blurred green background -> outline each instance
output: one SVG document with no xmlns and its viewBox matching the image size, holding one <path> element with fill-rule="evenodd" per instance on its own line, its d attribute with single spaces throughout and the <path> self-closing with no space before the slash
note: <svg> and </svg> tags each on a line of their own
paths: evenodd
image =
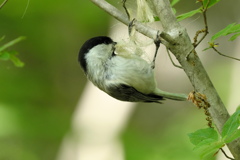
<svg viewBox="0 0 240 160">
<path fill-rule="evenodd" d="M 61 141 L 64 136 L 70 129 L 71 117 L 86 82 L 86 80 L 77 62 L 77 55 L 80 47 L 83 42 L 90 37 L 101 35 L 106 35 L 108 32 L 110 16 L 87 0 L 57 1 L 46 1 L 48 0 L 35 1 L 31 0 L 24 16 L 23 14 L 27 5 L 28 1 L 14 0 L 16 1 L 8 1 L 4 7 L 0 10 L 0 37 L 5 36 L 5 38 L 0 45 L 20 36 L 25 36 L 28 38 L 9 49 L 19 51 L 18 57 L 26 64 L 23 68 L 17 68 L 9 61 L 0 61 L 0 160 L 52 160 L 56 158 Z M 182 159 L 186 160 L 199 159 L 197 155 L 192 152 L 192 146 L 188 140 L 187 133 L 192 132 L 197 129 L 206 127 L 206 123 L 204 120 L 203 112 L 193 107 L 189 104 L 185 103 L 185 107 L 176 110 L 177 103 L 166 103 L 167 108 L 152 104 L 150 109 L 141 104 L 133 114 L 129 123 L 121 137 L 124 144 L 126 156 L 126 160 L 141 160 Z M 228 87 L 222 85 L 218 80 L 224 72 L 229 75 L 227 64 L 225 62 L 226 66 L 222 64 L 221 73 L 217 72 L 219 65 L 217 64 L 213 67 L 209 69 L 210 74 L 218 90 L 225 101 L 227 96 Z M 196 6 L 195 2 L 187 3 L 182 2 L 177 9 L 184 5 L 183 11 L 190 11 L 191 5 Z M 228 81 L 227 76 L 224 76 L 224 82 Z"/>
<path fill-rule="evenodd" d="M 1 44 L 5 43 L 20 36 L 26 36 L 26 40 L 22 41 L 9 49 L 19 51 L 18 57 L 26 64 L 23 68 L 17 68 L 9 61 L 0 61 L 0 159 L 13 160 L 51 160 L 55 157 L 64 134 L 70 129 L 71 116 L 86 81 L 77 61 L 77 55 L 83 41 L 92 36 L 101 34 L 106 35 L 108 26 L 108 16 L 88 1 L 82 0 L 75 0 L 70 3 L 66 1 L 34 1 L 30 0 L 29 6 L 23 18 L 22 17 L 28 2 L 27 0 L 21 1 L 8 1 L 4 7 L 0 10 L 0 37 L 5 36 Z M 99 18 L 95 18 L 97 14 Z"/>
</svg>

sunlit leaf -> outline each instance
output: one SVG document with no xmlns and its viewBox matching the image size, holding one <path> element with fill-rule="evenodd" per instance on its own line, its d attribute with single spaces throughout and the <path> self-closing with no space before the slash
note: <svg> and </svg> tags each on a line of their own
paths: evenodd
<svg viewBox="0 0 240 160">
<path fill-rule="evenodd" d="M 239 137 L 240 137 L 240 130 L 238 129 L 240 126 L 239 117 L 240 119 L 240 110 L 236 111 L 227 121 L 225 124 L 224 124 L 222 132 L 222 136 L 226 144 L 227 143 L 228 143 L 234 140 Z"/>
<path fill-rule="evenodd" d="M 212 36 L 211 41 L 213 41 L 222 36 L 224 36 L 234 33 L 238 34 L 236 35 L 239 36 L 240 30 L 240 24 L 238 24 L 232 23 L 234 24 L 231 24 L 226 27 L 220 31 L 216 33 L 216 34 Z M 232 37 L 235 38 L 237 37 Z"/>
<path fill-rule="evenodd" d="M 189 134 L 190 141 L 195 145 L 194 150 L 198 152 L 202 159 L 210 155 L 212 155 L 218 151 L 224 144 L 224 142 L 220 140 L 219 139 L 218 133 L 212 128 L 209 128 L 205 129 L 201 129 L 193 133 Z"/>
<path fill-rule="evenodd" d="M 173 6 L 179 2 L 181 0 L 172 0 L 171 2 L 171 6 Z"/>
<path fill-rule="evenodd" d="M 4 52 L 0 53 L 0 60 L 5 60 L 5 61 L 10 59 L 10 53 L 8 52 Z"/>
<path fill-rule="evenodd" d="M 23 67 L 24 65 L 24 63 L 18 58 L 13 54 L 10 55 L 10 60 L 13 62 L 16 67 Z"/>
<path fill-rule="evenodd" d="M 189 12 L 182 14 L 178 16 L 177 17 L 178 21 L 181 21 L 185 19 L 193 16 L 198 13 L 201 13 L 201 9 L 199 8 L 200 9 L 193 10 Z"/>
<path fill-rule="evenodd" d="M 197 145 L 201 143 L 203 141 L 207 139 L 211 139 L 215 141 L 218 140 L 218 133 L 212 128 L 208 128 L 204 129 L 201 129 L 196 131 L 196 132 L 188 134 L 189 137 L 192 144 Z"/>
<path fill-rule="evenodd" d="M 202 5 L 201 7 L 195 10 L 193 10 L 189 12 L 182 14 L 178 16 L 177 17 L 178 21 L 181 21 L 185 19 L 193 16 L 198 13 L 201 13 L 202 11 Z M 221 0 L 203 0 L 203 6 L 204 8 L 208 7 L 209 8 L 211 7 L 220 1 Z"/>
<path fill-rule="evenodd" d="M 203 0 L 203 5 L 205 8 L 207 4 L 209 9 L 211 7 L 214 5 L 220 1 L 221 0 Z"/>
<path fill-rule="evenodd" d="M 240 33 L 234 35 L 228 40 L 232 41 L 235 40 L 239 35 L 240 37 Z"/>
<path fill-rule="evenodd" d="M 198 146 L 193 149 L 196 151 L 197 151 L 202 159 L 210 157 L 214 157 L 213 156 L 220 148 L 224 146 L 224 142 L 220 141 L 221 140 L 216 141 L 212 141 L 209 139 L 207 140 L 206 140 Z"/>
<path fill-rule="evenodd" d="M 0 60 L 11 60 L 14 64 L 15 66 L 19 67 L 23 67 L 24 65 L 24 64 L 20 59 L 15 56 L 15 55 L 19 54 L 17 52 L 13 51 L 4 51 L 8 48 L 25 39 L 25 37 L 21 37 L 23 36 L 19 37 L 9 42 L 5 43 L 5 44 L 0 46 Z M 4 36 L 0 38 L 0 41 L 4 39 Z"/>
<path fill-rule="evenodd" d="M 202 50 L 205 51 L 212 48 L 210 45 L 209 47 L 208 47 Z"/>
</svg>

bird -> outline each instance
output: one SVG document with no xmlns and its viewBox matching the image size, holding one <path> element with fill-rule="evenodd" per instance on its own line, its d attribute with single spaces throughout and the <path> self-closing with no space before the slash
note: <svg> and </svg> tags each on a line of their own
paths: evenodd
<svg viewBox="0 0 240 160">
<path fill-rule="evenodd" d="M 114 98 L 122 101 L 135 102 L 149 102 L 162 103 L 162 100 L 168 99 L 182 101 L 186 100 L 187 96 L 183 94 L 179 94 L 166 92 L 159 89 L 156 82 L 154 72 L 154 66 L 136 54 L 122 55 L 115 52 L 117 43 L 107 36 L 98 36 L 89 39 L 84 43 L 80 49 L 78 56 L 78 60 L 82 69 L 89 80 L 97 87 L 109 95 Z M 155 53 L 157 53 L 158 48 L 157 48 Z"/>
</svg>

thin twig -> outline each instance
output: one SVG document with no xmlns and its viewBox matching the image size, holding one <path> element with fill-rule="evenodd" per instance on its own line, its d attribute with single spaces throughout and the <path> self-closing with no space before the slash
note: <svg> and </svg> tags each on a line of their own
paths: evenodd
<svg viewBox="0 0 240 160">
<path fill-rule="evenodd" d="M 206 15 L 209 3 L 210 3 L 210 0 L 208 0 L 207 5 L 206 3 L 206 7 L 204 7 L 203 2 L 201 2 L 202 4 L 203 9 L 202 12 L 203 15 L 205 28 L 202 30 L 201 29 L 199 33 L 204 33 L 204 34 L 200 40 L 196 43 L 193 44 L 195 49 L 202 41 L 207 35 L 209 33 L 208 30 L 207 16 Z M 197 33 L 196 35 L 198 36 Z"/>
<path fill-rule="evenodd" d="M 182 67 L 176 64 L 175 63 L 173 60 L 167 47 L 166 46 L 166 50 L 171 61 L 174 66 L 178 68 L 183 69 Z"/>
<path fill-rule="evenodd" d="M 28 0 L 27 3 L 26 7 L 25 8 L 24 12 L 21 18 L 23 19 L 26 14 L 28 8 L 30 3 L 30 0 Z"/>
<path fill-rule="evenodd" d="M 223 54 L 217 50 L 213 45 L 212 48 L 212 49 L 218 53 L 219 55 L 232 59 L 239 61 L 240 61 L 240 59 L 233 57 Z"/>
<path fill-rule="evenodd" d="M 123 7 L 128 17 L 128 20 L 130 20 L 130 15 L 128 10 L 126 6 L 126 1 L 128 0 L 123 0 L 122 4 L 123 2 Z"/>
<path fill-rule="evenodd" d="M 225 155 L 225 157 L 231 160 L 235 160 L 235 159 L 228 156 L 225 151 L 221 148 L 220 147 L 221 152 Z"/>
<path fill-rule="evenodd" d="M 204 6 L 203 2 L 201 2 L 202 4 L 202 11 L 204 22 L 205 28 L 196 32 L 194 39 L 193 46 L 194 48 L 187 54 L 186 58 L 187 60 L 189 56 L 192 52 L 193 54 L 194 49 L 202 42 L 209 32 L 208 31 L 207 14 L 206 16 L 207 11 L 210 1 L 211 0 L 208 0 L 208 1 L 205 7 Z M 197 40 L 198 36 L 202 33 L 204 33 L 204 34 L 199 41 Z"/>
<path fill-rule="evenodd" d="M 115 7 L 110 4 L 104 0 L 91 0 L 91 2 L 92 2 L 99 7 L 115 18 L 121 22 L 126 25 L 129 25 L 130 21 L 126 15 L 120 11 Z M 156 39 L 155 38 L 157 34 L 158 30 L 152 28 L 148 26 L 138 22 L 139 21 L 135 21 L 134 24 L 137 31 L 148 37 L 152 39 Z M 165 45 L 165 46 L 168 45 L 168 42 L 161 37 L 161 43 Z"/>
<path fill-rule="evenodd" d="M 8 0 L 6 0 L 0 5 L 0 9 L 6 4 Z"/>
</svg>

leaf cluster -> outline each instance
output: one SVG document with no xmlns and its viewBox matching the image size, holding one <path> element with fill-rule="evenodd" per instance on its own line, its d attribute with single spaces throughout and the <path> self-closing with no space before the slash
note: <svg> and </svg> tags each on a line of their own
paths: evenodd
<svg viewBox="0 0 240 160">
<path fill-rule="evenodd" d="M 240 37 L 240 24 L 233 23 L 231 24 L 230 24 L 226 27 L 220 31 L 216 33 L 216 34 L 212 36 L 211 41 L 212 42 L 213 42 L 218 38 L 222 36 L 225 36 L 230 34 L 234 34 L 235 35 L 231 36 L 229 40 L 231 41 L 235 40 L 239 35 Z"/>
<path fill-rule="evenodd" d="M 213 6 L 221 0 L 197 0 L 197 2 L 202 2 L 202 3 L 201 7 L 195 10 L 190 11 L 186 13 L 182 14 L 178 16 L 177 17 L 178 21 L 181 21 L 187 18 L 189 18 L 199 13 L 202 13 L 204 10 L 209 8 Z"/>
<path fill-rule="evenodd" d="M 233 34 L 229 39 L 229 41 L 234 41 L 239 35 L 240 37 L 240 24 L 233 23 L 231 24 L 230 24 L 226 27 L 215 34 L 211 37 L 211 41 L 209 42 L 207 43 L 209 43 L 209 47 L 206 48 L 202 51 L 205 51 L 211 48 L 214 48 L 218 46 L 218 43 L 215 42 L 218 38 L 232 34 Z M 233 57 L 228 57 L 231 58 Z M 232 58 L 235 59 L 237 58 Z M 238 58 L 237 60 L 239 60 Z"/>
<path fill-rule="evenodd" d="M 223 128 L 221 135 L 220 136 L 214 128 L 209 128 L 197 130 L 196 132 L 188 134 L 188 135 L 190 139 L 191 143 L 195 145 L 194 150 L 198 152 L 199 153 L 201 158 L 206 158 L 210 156 L 214 156 L 214 154 L 218 152 L 218 150 L 226 144 L 231 142 L 240 137 L 240 128 L 239 130 L 240 124 L 240 110 L 237 110 L 227 121 L 224 125 Z"/>
<path fill-rule="evenodd" d="M 234 34 L 230 37 L 229 41 L 233 41 L 234 40 L 239 36 L 240 36 L 240 24 L 239 24 L 234 23 L 230 24 L 226 27 L 215 34 L 211 37 L 211 42 L 209 42 L 210 46 L 210 47 L 205 49 L 205 50 L 214 47 L 211 44 L 215 45 L 214 41 L 220 37 L 225 36 L 230 34 Z M 204 10 L 209 8 L 213 6 L 219 2 L 221 0 L 199 0 L 196 2 L 202 2 L 202 6 L 197 9 L 193 10 L 183 14 L 177 16 L 178 21 L 181 21 L 187 18 L 189 18 L 199 13 L 203 13 Z M 172 4 L 172 6 L 176 4 L 179 0 L 173 0 L 171 4 Z"/>
</svg>

